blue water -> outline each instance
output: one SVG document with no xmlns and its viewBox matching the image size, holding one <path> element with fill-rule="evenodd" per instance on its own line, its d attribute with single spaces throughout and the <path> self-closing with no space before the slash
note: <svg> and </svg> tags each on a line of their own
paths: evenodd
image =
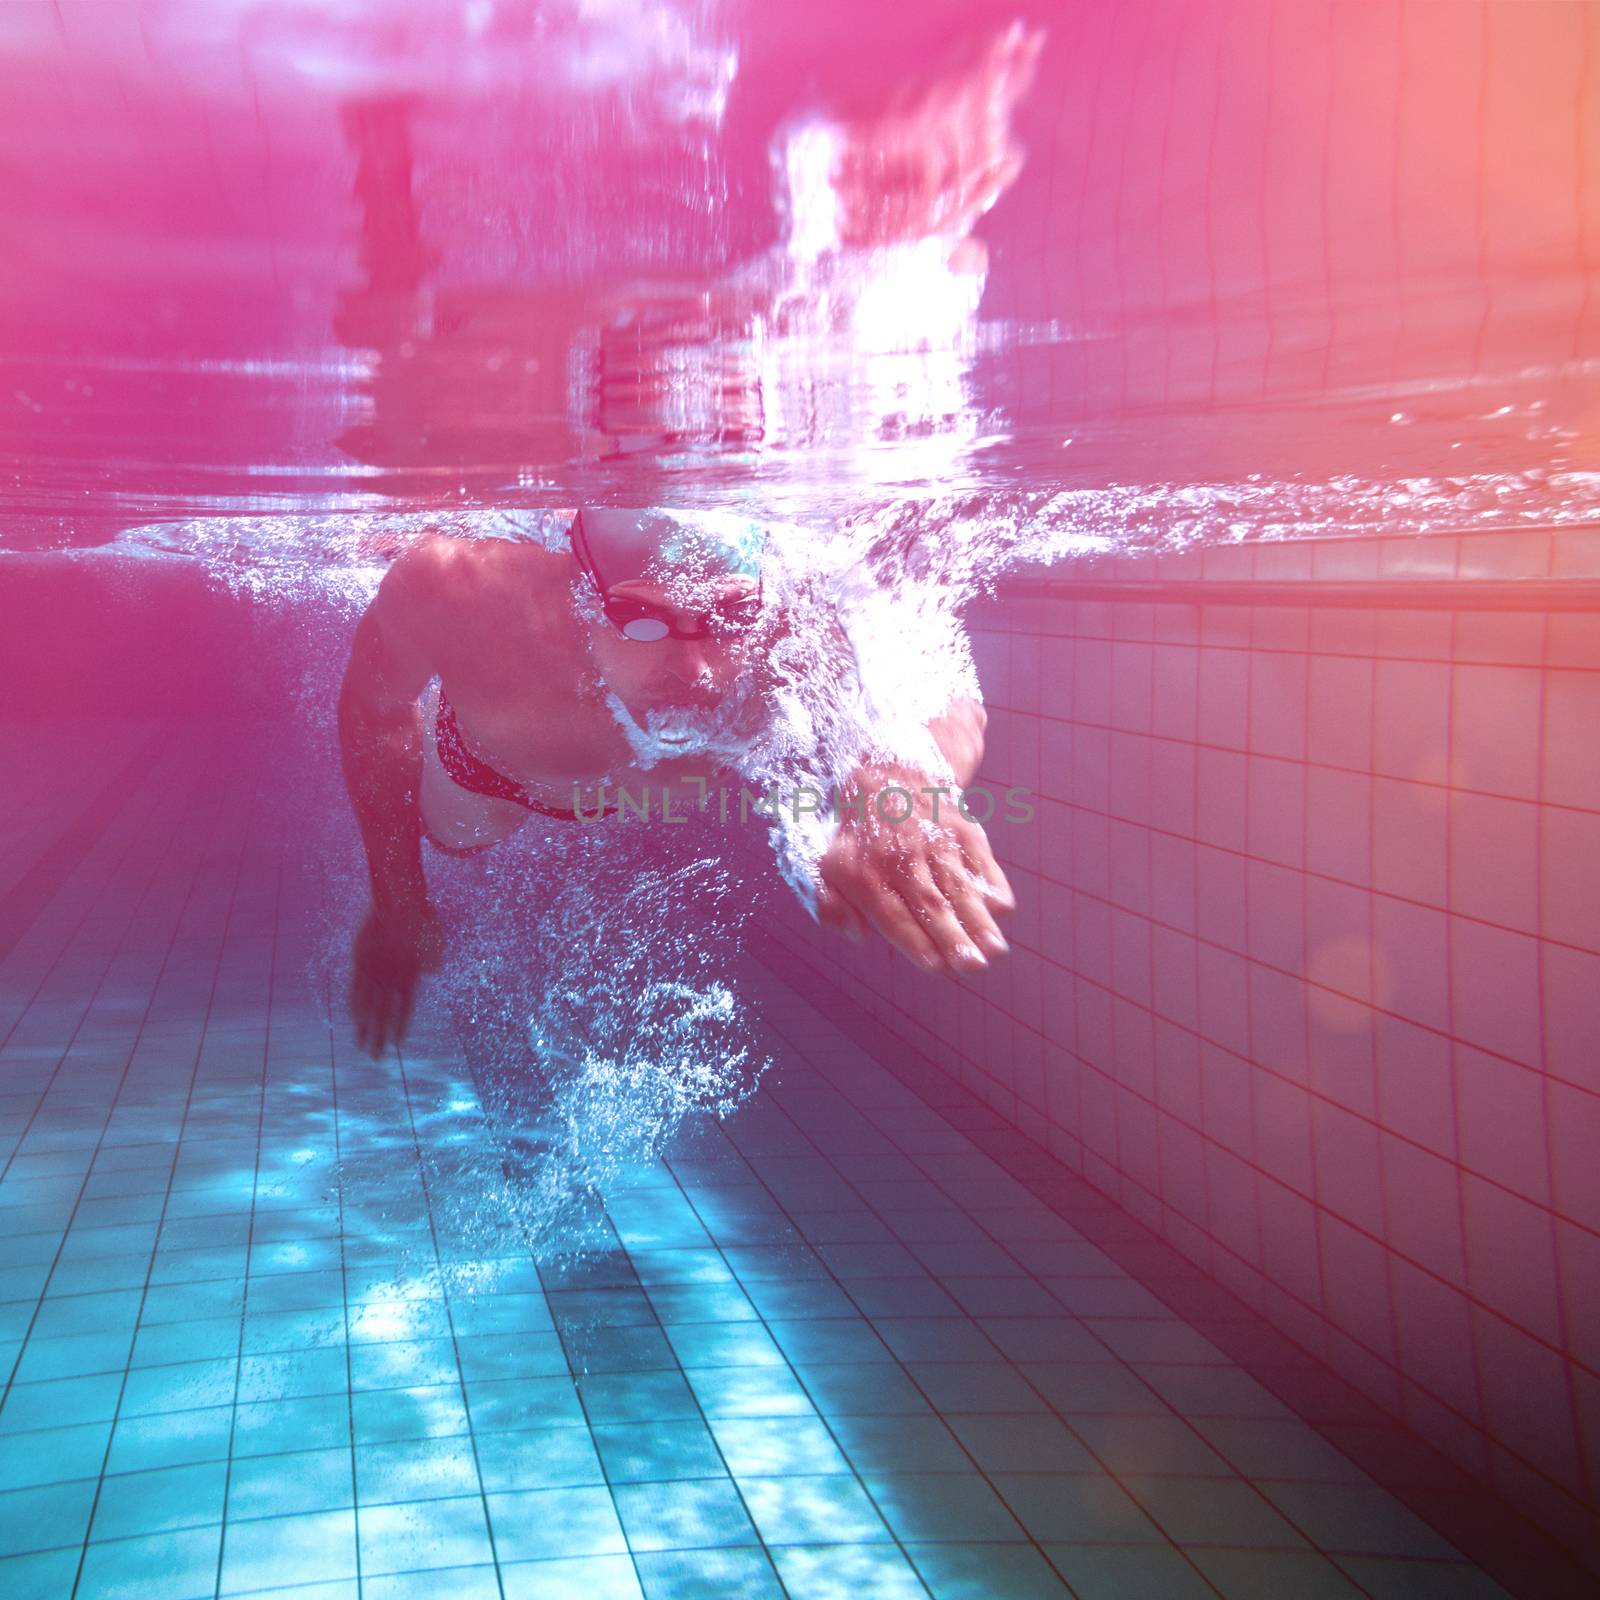
<svg viewBox="0 0 1600 1600">
<path fill-rule="evenodd" d="M 921 1596 L 1029 1600 L 1036 1596 L 1500 1595 L 1496 1585 L 1172 1308 L 1176 1280 L 1119 1265 L 1143 1232 L 949 1082 L 904 1081 L 756 959 L 734 972 L 772 1066 L 755 1099 L 729 1118 L 690 1114 L 658 1156 L 608 1173 L 604 1209 L 534 1233 L 514 1207 L 497 1206 L 480 1087 L 440 1016 L 381 1065 L 357 1056 L 316 989 L 321 882 L 281 832 L 265 746 L 216 729 L 78 719 L 42 733 L 6 724 L 4 758 L 30 779 L 5 838 L 0 1017 L 5 1150 L 0 1321 L 10 1378 L 0 1419 L 0 1589 L 10 1597 L 397 1596 Z M 42 866 L 34 850 L 48 796 L 101 792 Z M 103 790 L 131 756 L 143 776 Z"/>
<path fill-rule="evenodd" d="M 682 840 L 658 860 L 624 839 L 534 826 L 481 859 L 427 863 L 453 942 L 403 1051 L 376 1064 L 354 1051 L 343 996 L 364 887 L 331 712 L 353 625 L 391 561 L 424 531 L 543 540 L 581 502 L 739 513 L 772 529 L 773 583 L 803 594 L 790 662 L 825 659 L 836 605 L 871 658 L 872 714 L 795 690 L 750 761 L 752 780 L 860 754 L 862 725 L 909 737 L 972 676 L 962 608 L 1018 574 L 1104 582 L 1154 552 L 1182 577 L 1383 578 L 1400 661 L 1432 646 L 1429 582 L 1480 578 L 1512 607 L 1450 634 L 1437 727 L 1389 713 L 1420 764 L 1397 777 L 1360 753 L 1337 776 L 1469 790 L 1446 756 L 1529 701 L 1456 698 L 1464 676 L 1526 646 L 1527 580 L 1592 585 L 1598 429 L 1594 7 L 1181 4 L 869 7 L 418 0 L 408 7 L 166 4 L 0 8 L 0 211 L 23 220 L 0 272 L 0 1594 L 11 1600 L 496 1598 L 1076 1600 L 1469 1600 L 1591 1592 L 1511 1510 L 1289 1340 L 1307 1307 L 1284 1294 L 1275 1330 L 1047 1154 L 1039 1141 L 849 1009 L 766 936 L 792 899 L 764 841 Z M 1550 1341 L 1527 1435 L 1458 1414 L 1426 1386 L 1485 1364 L 1463 1303 L 1459 1328 L 1379 1377 L 1535 1503 L 1574 1440 L 1583 1329 Z M 1081 884 L 1037 870 L 1068 838 L 1071 684 L 1004 640 L 1007 709 L 1062 713 L 1028 751 L 1058 828 L 1025 873 L 1056 900 L 1023 907 L 1045 959 Z M 1275 713 L 1272 626 L 1199 629 L 1208 593 L 1185 651 L 1238 649 L 1239 722 Z M 1516 1255 L 1486 1221 L 1474 1233 L 1472 1315 L 1522 1296 Z M 1376 849 L 1410 850 L 1403 823 L 1375 845 L 1371 799 L 1353 806 L 1349 902 L 1371 912 Z M 1586 759 L 1574 738 L 1553 797 L 1529 744 L 1526 794 L 1576 828 Z M 1079 650 L 1063 629 L 1048 660 L 1095 663 L 1164 636 L 1117 618 Z M 1592 1244 L 1594 1211 L 1556 1211 L 1541 1149 L 1524 1209 Z M 1243 778 L 1205 796 L 1246 837 L 1267 812 Z M 1345 1301 L 1391 1304 L 1390 1236 Z M 1487 851 L 1464 885 L 1492 904 L 1517 871 Z M 817 840 L 778 840 L 778 865 L 800 880 Z M 1010 772 L 1024 742 L 995 717 L 996 765 Z M 1077 980 L 1066 959 L 1030 969 L 1032 988 Z M 1095 713 L 1084 767 L 1119 738 Z M 1350 702 L 1364 727 L 1383 657 Z M 1545 632 L 1524 668 L 1558 665 Z"/>
</svg>

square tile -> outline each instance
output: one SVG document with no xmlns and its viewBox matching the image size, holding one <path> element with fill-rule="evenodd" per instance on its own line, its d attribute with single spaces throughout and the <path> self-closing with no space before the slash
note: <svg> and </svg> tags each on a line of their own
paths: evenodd
<svg viewBox="0 0 1600 1600">
<path fill-rule="evenodd" d="M 560 1427 L 523 1431 L 489 1432 L 476 1436 L 477 1469 L 484 1489 L 489 1492 L 598 1485 L 605 1479 L 590 1431 L 577 1427 Z"/>
<path fill-rule="evenodd" d="M 1046 1403 L 1016 1368 L 992 1361 L 965 1363 L 911 1362 L 905 1367 L 908 1375 L 933 1407 L 946 1416 L 973 1413 L 1023 1413 L 1043 1411 Z"/>
<path fill-rule="evenodd" d="M 734 1322 L 730 1323 L 678 1323 L 665 1330 L 673 1353 L 684 1368 L 783 1366 L 785 1358 L 761 1324 Z"/>
<path fill-rule="evenodd" d="M 353 1506 L 355 1489 L 352 1454 L 348 1447 L 241 1459 L 232 1461 L 228 1481 L 227 1516 L 229 1521 L 341 1510 Z"/>
<path fill-rule="evenodd" d="M 773 1558 L 789 1600 L 836 1600 L 845 1596 L 872 1596 L 874 1600 L 927 1600 L 927 1591 L 905 1556 L 894 1545 L 791 1546 L 773 1549 Z"/>
<path fill-rule="evenodd" d="M 357 1570 L 355 1512 L 346 1510 L 241 1521 L 229 1520 L 223 1542 L 220 1592 L 224 1595 L 296 1584 L 312 1573 L 324 1581 L 355 1577 Z"/>
<path fill-rule="evenodd" d="M 357 1492 L 362 1507 L 474 1494 L 480 1489 L 470 1439 L 458 1437 L 435 1440 L 409 1440 L 361 1446 L 355 1453 Z"/>
<path fill-rule="evenodd" d="M 97 1483 L 92 1479 L 0 1492 L 0 1557 L 11 1557 L 60 1547 L 81 1545 L 86 1536 Z M 148 1524 L 137 1531 L 153 1531 L 158 1524 Z"/>
<path fill-rule="evenodd" d="M 1509 1600 L 1508 1592 L 1481 1571 L 1463 1562 L 1404 1560 L 1393 1558 L 1344 1556 L 1337 1566 L 1360 1586 L 1360 1591 L 1376 1600 Z"/>
<path fill-rule="evenodd" d="M 641 1552 L 756 1544 L 756 1536 L 732 1479 L 725 1477 L 615 1485 L 613 1493 L 630 1549 Z"/>
<path fill-rule="evenodd" d="M 1097 1461 L 1079 1438 L 1057 1417 L 1044 1415 L 952 1417 L 950 1425 L 958 1440 L 984 1473 L 1072 1473 L 1100 1471 Z"/>
<path fill-rule="evenodd" d="M 234 1419 L 233 1409 L 227 1406 L 118 1419 L 104 1467 L 109 1472 L 131 1472 L 228 1458 Z"/>
<path fill-rule="evenodd" d="M 232 1360 L 214 1360 L 145 1368 L 128 1372 L 120 1414 L 129 1417 L 233 1404 L 237 1385 L 238 1363 Z"/>
<path fill-rule="evenodd" d="M 890 1540 L 891 1535 L 859 1482 L 845 1476 L 797 1476 L 782 1478 L 747 1478 L 738 1482 L 751 1518 L 767 1546 L 871 1543 Z"/>
<path fill-rule="evenodd" d="M 97 1541 L 133 1537 L 222 1522 L 228 1463 L 223 1460 L 109 1477 L 102 1479 L 91 1536 Z"/>
<path fill-rule="evenodd" d="M 857 1472 L 963 1472 L 969 1469 L 969 1460 L 944 1419 L 928 1413 L 909 1415 L 829 1415 L 827 1424 Z M 1007 1418 L 998 1420 L 1009 1422 L 1019 1419 Z"/>
<path fill-rule="evenodd" d="M 500 1586 L 494 1565 L 473 1566 L 375 1576 L 364 1572 L 360 1588 L 361 1600 L 437 1600 L 441 1594 L 449 1595 L 449 1600 L 500 1600 Z"/>
<path fill-rule="evenodd" d="M 1433 1530 L 1383 1490 L 1372 1484 L 1297 1484 L 1261 1481 L 1257 1487 L 1310 1539 L 1324 1551 L 1362 1555 L 1389 1555 L 1451 1560 L 1457 1553 Z"/>
<path fill-rule="evenodd" d="M 729 1417 L 805 1417 L 813 1414 L 813 1403 L 798 1375 L 786 1366 L 707 1368 L 694 1369 L 685 1374 L 693 1392 L 693 1400 L 709 1419 Z"/>
<path fill-rule="evenodd" d="M 904 1544 L 945 1542 L 1002 1544 L 1027 1540 L 1022 1528 L 988 1483 L 975 1472 L 955 1474 L 865 1474 L 862 1481 L 894 1536 Z"/>
<path fill-rule="evenodd" d="M 614 1484 L 712 1477 L 724 1471 L 715 1443 L 705 1424 L 696 1417 L 669 1422 L 596 1425 L 592 1436 L 607 1478 Z"/>
<path fill-rule="evenodd" d="M 828 1428 L 818 1419 L 804 1416 L 777 1418 L 714 1418 L 710 1427 L 729 1471 L 737 1477 L 845 1474 L 851 1470 Z"/>
<path fill-rule="evenodd" d="M 1354 1600 L 1366 1591 L 1359 1589 L 1331 1560 L 1319 1554 L 1269 1550 L 1194 1549 L 1192 1562 L 1226 1595 L 1242 1600 L 1276 1600 L 1283 1595 L 1305 1596 L 1307 1600 Z"/>
<path fill-rule="evenodd" d="M 498 1557 L 502 1564 L 579 1556 L 595 1556 L 625 1553 L 627 1546 L 610 1493 L 601 1487 L 579 1487 L 535 1491 L 491 1494 L 487 1499 Z"/>
<path fill-rule="evenodd" d="M 619 1372 L 675 1369 L 678 1363 L 672 1348 L 661 1328 L 651 1325 L 603 1325 L 590 1327 L 569 1326 L 563 1329 L 562 1338 L 569 1364 L 575 1373 Z"/>
<path fill-rule="evenodd" d="M 1029 1535 L 1038 1543 L 1099 1541 L 1135 1544 L 1166 1544 L 1165 1538 L 1157 1527 L 1107 1473 L 1068 1476 L 994 1474 L 992 1483 Z"/>
<path fill-rule="evenodd" d="M 505 1600 L 641 1600 L 642 1594 L 632 1560 L 624 1554 L 599 1557 L 545 1560 L 502 1565 L 500 1570 Z"/>
<path fill-rule="evenodd" d="M 684 1373 L 673 1371 L 588 1374 L 577 1379 L 577 1388 L 591 1427 L 611 1423 L 638 1423 L 697 1418 L 700 1409 Z"/>
<path fill-rule="evenodd" d="M 1215 1592 L 1177 1550 L 1157 1547 L 1084 1544 L 1046 1546 L 1046 1554 L 1072 1585 L 1072 1592 L 1083 1600 L 1186 1600 L 1198 1600 Z"/>
<path fill-rule="evenodd" d="M 585 1427 L 585 1411 L 572 1378 L 528 1378 L 469 1383 L 466 1387 L 473 1432 L 480 1436 L 490 1432 L 535 1430 L 552 1427 Z M 466 1411 L 456 1414 L 452 1403 L 438 1407 L 439 1432 L 466 1432 Z M 393 1419 L 388 1414 L 367 1420 L 373 1428 L 405 1427 L 404 1417 L 411 1407 L 396 1407 Z M 382 1396 L 357 1396 L 358 1430 L 361 1424 L 361 1401 L 377 1402 Z M 459 1427 L 447 1426 L 458 1419 Z"/>
<path fill-rule="evenodd" d="M 9 1600 L 57 1600 L 64 1594 L 71 1594 L 78 1573 L 81 1550 L 75 1547 L 68 1550 L 0 1558 L 0 1581 Z"/>
<path fill-rule="evenodd" d="M 332 1448 L 349 1443 L 351 1436 L 351 1400 L 344 1394 L 245 1404 L 235 1407 L 231 1448 L 235 1456 L 274 1454 L 304 1448 Z"/>
<path fill-rule="evenodd" d="M 1009 1600 L 1066 1600 L 1071 1593 L 1038 1549 L 1017 1545 L 944 1543 L 938 1544 L 906 1544 L 907 1552 L 935 1600 L 976 1600 L 977 1596 L 1003 1595 Z"/>
<path fill-rule="evenodd" d="M 1173 1542 L 1183 1546 L 1216 1545 L 1256 1548 L 1303 1548 L 1306 1542 L 1262 1495 L 1241 1478 L 1123 1475 L 1122 1485 Z"/>
<path fill-rule="evenodd" d="M 783 1593 L 769 1558 L 762 1550 L 743 1547 L 635 1554 L 635 1562 L 646 1600 L 748 1600 L 783 1600 Z"/>
<path fill-rule="evenodd" d="M 56 1429 L 108 1422 L 115 1416 L 123 1379 L 118 1373 L 91 1375 L 54 1380 L 39 1384 L 12 1384 L 0 1413 L 0 1439 L 24 1431 Z"/>
<path fill-rule="evenodd" d="M 454 1344 L 448 1337 L 428 1340 L 402 1340 L 350 1344 L 348 1358 L 351 1389 L 357 1391 L 404 1389 L 453 1384 L 460 1382 Z"/>
<path fill-rule="evenodd" d="M 213 1526 L 90 1545 L 84 1553 L 81 1574 L 73 1594 L 88 1600 L 192 1600 L 216 1593 L 217 1557 L 223 1529 Z"/>
<path fill-rule="evenodd" d="M 368 1576 L 432 1568 L 471 1567 L 493 1562 L 494 1550 L 490 1543 L 482 1496 L 475 1493 L 469 1497 L 430 1500 L 388 1505 L 361 1505 L 356 1513 L 363 1584 Z"/>
</svg>

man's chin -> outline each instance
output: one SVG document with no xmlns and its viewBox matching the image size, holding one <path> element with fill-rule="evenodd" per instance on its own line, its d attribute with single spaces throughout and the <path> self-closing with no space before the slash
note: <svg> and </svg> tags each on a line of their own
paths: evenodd
<svg viewBox="0 0 1600 1600">
<path fill-rule="evenodd" d="M 738 762 L 749 750 L 762 722 L 759 701 L 738 685 L 711 706 L 679 706 L 657 703 L 635 709 L 626 705 L 613 691 L 608 698 L 614 717 L 627 734 L 637 763 L 646 768 L 665 761 L 689 760 L 725 766 Z"/>
<path fill-rule="evenodd" d="M 651 708 L 635 712 L 619 702 L 614 702 L 613 709 L 633 744 L 636 758 L 651 764 L 661 760 L 705 755 L 721 742 L 722 732 L 718 718 L 701 713 L 681 712 Z"/>
</svg>

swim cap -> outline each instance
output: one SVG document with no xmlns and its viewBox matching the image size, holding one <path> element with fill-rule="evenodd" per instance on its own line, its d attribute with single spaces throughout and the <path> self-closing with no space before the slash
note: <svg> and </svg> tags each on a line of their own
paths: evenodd
<svg viewBox="0 0 1600 1600">
<path fill-rule="evenodd" d="M 573 551 L 602 594 L 615 584 L 632 579 L 658 578 L 674 569 L 708 569 L 727 574 L 758 577 L 766 534 L 763 527 L 749 518 L 722 512 L 680 513 L 657 509 L 583 508 L 573 523 Z"/>
</svg>

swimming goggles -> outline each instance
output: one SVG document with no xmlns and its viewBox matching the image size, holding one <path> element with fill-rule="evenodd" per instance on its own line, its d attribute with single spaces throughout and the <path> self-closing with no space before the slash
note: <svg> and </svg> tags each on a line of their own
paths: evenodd
<svg viewBox="0 0 1600 1600">
<path fill-rule="evenodd" d="M 686 640 L 743 633 L 752 628 L 759 619 L 763 607 L 759 588 L 755 595 L 722 602 L 705 612 L 688 614 L 636 601 L 602 596 L 602 607 L 607 617 L 626 639 L 636 642 L 655 642 L 668 637 Z"/>
<path fill-rule="evenodd" d="M 688 613 L 638 600 L 614 597 L 609 593 L 610 581 L 617 581 L 640 563 L 641 550 L 623 549 L 624 559 L 613 563 L 622 570 L 608 579 L 601 566 L 614 566 L 605 542 L 597 540 L 582 511 L 573 524 L 573 546 L 575 555 L 597 590 L 605 615 L 624 637 L 634 642 L 656 642 L 669 637 L 680 640 L 737 635 L 752 629 L 761 618 L 763 599 L 759 576 L 756 594 L 725 599 L 703 612 Z"/>
</svg>

